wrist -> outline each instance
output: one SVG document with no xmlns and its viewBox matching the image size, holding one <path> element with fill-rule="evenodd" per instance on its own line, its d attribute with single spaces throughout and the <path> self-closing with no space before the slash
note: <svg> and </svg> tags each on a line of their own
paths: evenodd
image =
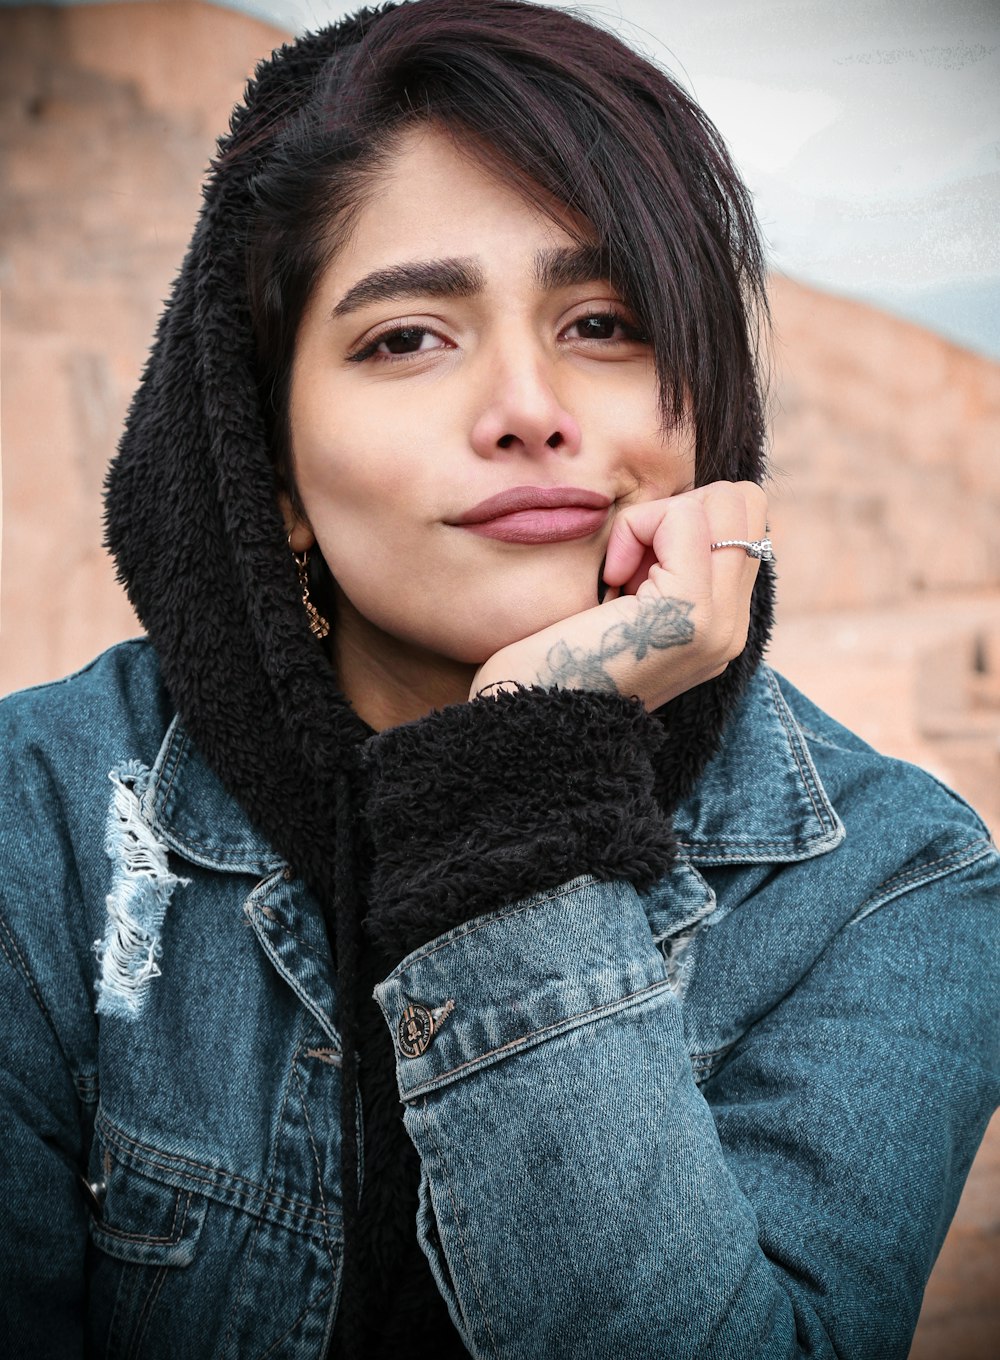
<svg viewBox="0 0 1000 1360">
<path fill-rule="evenodd" d="M 514 667 L 505 661 L 506 647 L 492 656 L 476 671 L 471 684 L 468 698 L 470 703 L 478 698 L 488 698 L 504 692 L 514 692 L 525 683 L 514 678 Z"/>
</svg>

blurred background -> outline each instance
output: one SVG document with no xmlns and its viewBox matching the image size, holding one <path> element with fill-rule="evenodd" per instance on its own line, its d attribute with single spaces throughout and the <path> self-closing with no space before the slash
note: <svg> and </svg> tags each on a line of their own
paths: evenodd
<svg viewBox="0 0 1000 1360">
<path fill-rule="evenodd" d="M 771 524 L 778 559 L 779 619 L 770 661 L 831 713 L 884 751 L 922 764 L 968 797 L 996 832 L 1000 825 L 1000 39 L 999 0 L 839 0 L 703 0 L 624 0 L 618 5 L 576 5 L 673 72 L 716 120 L 753 192 L 770 250 L 774 320 Z M 254 63 L 292 33 L 331 20 L 354 6 L 323 2 L 167 0 L 113 4 L 12 5 L 0 0 L 0 420 L 3 502 L 0 590 L 0 693 L 65 674 L 138 627 L 101 548 L 101 486 L 167 290 L 190 237 L 207 160 Z M 1000 1321 L 1000 1126 L 994 1121 L 928 1291 L 912 1356 L 919 1360 L 995 1360 Z"/>
</svg>

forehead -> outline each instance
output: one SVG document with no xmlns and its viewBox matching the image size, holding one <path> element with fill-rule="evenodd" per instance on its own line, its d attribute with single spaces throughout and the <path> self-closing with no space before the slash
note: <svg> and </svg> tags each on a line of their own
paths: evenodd
<svg viewBox="0 0 1000 1360">
<path fill-rule="evenodd" d="M 406 260 L 476 258 L 488 276 L 500 266 L 531 267 L 539 252 L 576 246 L 584 233 L 560 205 L 530 202 L 513 182 L 505 182 L 500 171 L 476 156 L 472 147 L 432 124 L 408 130 L 366 194 L 364 205 L 353 221 L 350 235 L 330 268 L 341 285 L 370 270 Z"/>
</svg>

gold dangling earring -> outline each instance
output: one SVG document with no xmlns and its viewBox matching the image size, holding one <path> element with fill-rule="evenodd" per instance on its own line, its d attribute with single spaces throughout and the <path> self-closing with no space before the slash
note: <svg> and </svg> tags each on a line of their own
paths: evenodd
<svg viewBox="0 0 1000 1360">
<path fill-rule="evenodd" d="M 289 534 L 288 542 L 297 571 L 302 603 L 308 619 L 310 630 L 317 639 L 324 640 L 330 633 L 330 622 L 322 615 L 310 597 L 308 572 L 309 556 L 308 549 L 298 554 L 291 547 Z"/>
</svg>

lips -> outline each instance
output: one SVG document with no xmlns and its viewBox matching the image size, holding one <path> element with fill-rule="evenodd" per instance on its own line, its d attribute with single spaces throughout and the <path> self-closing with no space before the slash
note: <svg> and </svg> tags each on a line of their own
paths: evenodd
<svg viewBox="0 0 1000 1360">
<path fill-rule="evenodd" d="M 485 500 L 452 521 L 455 525 L 480 535 L 517 543 L 548 543 L 586 537 L 600 529 L 605 522 L 613 498 L 583 488 L 523 486 L 509 489 Z"/>
</svg>

